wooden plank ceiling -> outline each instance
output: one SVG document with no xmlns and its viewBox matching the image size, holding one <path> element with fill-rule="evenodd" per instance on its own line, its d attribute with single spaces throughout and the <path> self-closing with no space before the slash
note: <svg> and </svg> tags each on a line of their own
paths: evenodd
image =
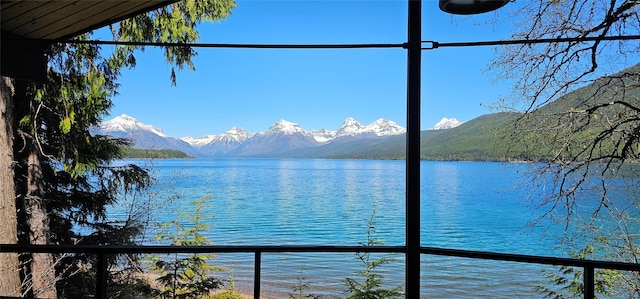
<svg viewBox="0 0 640 299">
<path fill-rule="evenodd" d="M 132 16 L 163 6 L 176 1 L 147 0 L 115 0 L 101 1 L 89 0 L 75 1 L 65 0 L 43 1 L 9 1 L 1 0 L 0 15 L 2 33 L 8 33 L 17 37 L 42 40 L 52 40 L 68 38 L 111 24 Z"/>
<path fill-rule="evenodd" d="M 139 14 L 176 2 L 178 0 L 106 0 L 102 1 L 90 0 L 73 1 L 69 0 L 40 0 L 14 1 L 0 0 L 1 46 L 1 59 L 0 69 L 2 76 L 6 76 L 29 81 L 42 82 L 46 81 L 46 74 L 47 60 L 44 54 L 48 44 L 57 40 L 66 39 L 91 31 Z"/>
</svg>

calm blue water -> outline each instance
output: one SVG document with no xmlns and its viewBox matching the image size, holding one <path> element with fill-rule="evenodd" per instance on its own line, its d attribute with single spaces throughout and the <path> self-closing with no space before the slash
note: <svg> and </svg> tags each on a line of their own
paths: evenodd
<svg viewBox="0 0 640 299">
<path fill-rule="evenodd" d="M 366 241 L 367 220 L 375 213 L 376 237 L 387 245 L 403 245 L 405 241 L 405 161 L 272 159 L 245 159 L 206 159 L 160 160 L 151 165 L 160 181 L 170 182 L 173 187 L 164 186 L 160 195 L 181 194 L 180 198 L 155 210 L 155 219 L 159 222 L 174 219 L 177 210 L 188 212 L 193 210 L 192 201 L 211 194 L 206 219 L 212 226 L 206 236 L 216 245 L 355 245 Z M 562 252 L 556 251 L 555 237 L 545 234 L 544 230 L 527 225 L 536 215 L 522 202 L 524 191 L 514 188 L 521 181 L 525 164 L 484 163 L 479 162 L 421 162 L 421 244 L 426 246 L 526 254 L 562 256 Z M 533 287 L 544 283 L 540 271 L 543 266 L 432 256 L 423 256 L 421 270 L 422 298 L 539 298 Z M 355 272 L 363 267 L 354 254 L 263 254 L 262 279 L 264 295 L 285 298 L 299 280 L 310 285 L 308 292 L 325 298 L 344 297 L 346 288 L 345 277 L 357 277 Z M 239 289 L 251 291 L 253 272 L 253 254 L 220 254 L 212 263 L 230 268 Z M 399 261 L 382 267 L 388 286 L 402 285 L 404 278 L 403 255 L 392 256 Z M 117 217 L 118 207 L 112 213 Z"/>
</svg>

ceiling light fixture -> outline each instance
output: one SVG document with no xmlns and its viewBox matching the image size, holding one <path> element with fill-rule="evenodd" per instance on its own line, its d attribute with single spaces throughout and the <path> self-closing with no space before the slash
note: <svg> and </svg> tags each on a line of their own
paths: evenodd
<svg viewBox="0 0 640 299">
<path fill-rule="evenodd" d="M 465 15 L 478 14 L 492 11 L 498 9 L 507 4 L 510 0 L 439 0 L 439 8 L 443 11 L 447 13 Z"/>
</svg>

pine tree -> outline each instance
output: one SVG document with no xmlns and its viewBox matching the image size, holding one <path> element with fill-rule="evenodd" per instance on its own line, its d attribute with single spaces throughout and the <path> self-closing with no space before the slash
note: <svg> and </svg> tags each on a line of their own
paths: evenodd
<svg viewBox="0 0 640 299">
<path fill-rule="evenodd" d="M 174 254 L 173 259 L 164 259 L 158 256 L 152 256 L 153 271 L 161 275 L 156 279 L 163 287 L 160 294 L 169 298 L 202 298 L 209 294 L 212 290 L 220 288 L 224 282 L 212 275 L 222 268 L 208 265 L 209 260 L 216 257 L 212 254 L 193 254 L 185 255 Z M 196 210 L 187 212 L 183 211 L 179 213 L 176 219 L 161 224 L 161 232 L 155 236 L 156 240 L 168 242 L 172 246 L 197 246 L 212 245 L 204 233 L 208 232 L 210 224 L 204 221 L 207 202 L 211 196 L 206 196 L 201 199 L 192 201 Z"/>
<path fill-rule="evenodd" d="M 0 220 L 0 236 L 4 237 L 3 242 L 11 244 L 17 244 L 17 218 L 15 204 L 15 200 L 16 196 L 15 192 L 14 179 L 11 171 L 14 159 L 13 157 L 12 118 L 12 110 L 13 84 L 11 79 L 3 76 L 0 85 L 0 115 L 9 121 L 0 123 L 0 156 L 0 187 Z M 0 256 L 0 273 L 3 273 L 3 277 L 0 281 L 0 296 L 15 297 L 19 296 L 21 292 L 20 288 L 19 261 L 17 253 L 2 253 Z"/>
<path fill-rule="evenodd" d="M 108 96 L 113 93 L 105 83 L 116 77 L 108 78 L 109 74 L 105 64 L 101 65 L 97 47 L 93 45 L 61 46 L 54 50 L 57 59 L 51 59 L 52 70 L 47 83 L 41 86 L 18 84 L 16 89 L 24 92 L 15 94 L 18 100 L 14 106 L 14 114 L 17 118 L 14 151 L 17 164 L 15 177 L 19 207 L 19 229 L 24 232 L 22 242 L 34 244 L 66 244 L 95 242 L 90 244 L 107 244 L 111 241 L 100 240 L 100 234 L 107 230 L 125 229 L 123 225 L 111 225 L 103 223 L 106 218 L 106 206 L 114 202 L 120 190 L 128 191 L 147 187 L 150 181 L 146 171 L 134 166 L 112 167 L 108 162 L 121 157 L 121 148 L 127 144 L 124 140 L 91 135 L 89 130 L 92 125 L 96 125 L 111 105 Z M 59 279 L 61 271 L 75 264 L 69 256 L 55 256 L 51 254 L 37 253 L 25 257 L 24 263 L 30 267 L 25 284 L 32 297 L 56 298 L 56 283 Z M 70 229 L 75 225 L 91 227 L 93 232 L 90 236 L 81 236 Z"/>
<path fill-rule="evenodd" d="M 357 252 L 357 258 L 365 268 L 357 271 L 361 279 L 346 278 L 349 294 L 346 298 L 353 299 L 371 299 L 398 298 L 402 297 L 401 286 L 389 289 L 383 286 L 383 276 L 378 272 L 377 268 L 385 264 L 393 262 L 395 260 L 388 258 L 373 259 L 369 252 Z M 384 243 L 375 237 L 375 209 L 367 223 L 367 242 L 360 244 L 364 246 L 373 246 L 384 245 Z"/>
</svg>

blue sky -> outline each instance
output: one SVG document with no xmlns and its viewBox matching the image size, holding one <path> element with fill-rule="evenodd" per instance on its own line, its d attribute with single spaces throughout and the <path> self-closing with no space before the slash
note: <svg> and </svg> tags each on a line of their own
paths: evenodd
<svg viewBox="0 0 640 299">
<path fill-rule="evenodd" d="M 176 137 L 219 134 L 235 126 L 254 132 L 267 130 L 270 125 L 282 119 L 297 123 L 305 129 L 337 129 L 347 117 L 352 117 L 366 125 L 380 118 L 390 119 L 406 127 L 406 51 L 401 49 L 295 50 L 251 49 L 222 49 L 200 48 L 195 60 L 196 72 L 180 71 L 177 75 L 177 87 L 170 84 L 170 68 L 159 49 L 149 47 L 137 54 L 137 68 L 123 72 L 119 94 L 114 99 L 115 106 L 106 120 L 125 113 L 147 124 L 159 127 L 168 135 Z M 355 43 L 402 43 L 406 41 L 407 1 L 251 1 L 237 0 L 237 6 L 230 17 L 220 22 L 203 24 L 198 28 L 202 43 L 279 43 L 292 44 Z M 483 73 L 494 54 L 494 47 L 472 47 L 468 48 L 445 48 L 423 51 L 422 104 L 422 129 L 430 128 L 443 117 L 467 121 L 492 111 L 485 107 L 508 93 L 509 84 L 495 84 L 495 74 Z M 504 28 L 488 23 L 494 18 L 494 13 L 472 16 L 453 16 L 441 12 L 436 1 L 423 1 L 423 40 L 447 42 L 507 39 L 511 29 L 507 24 Z M 497 13 L 505 14 L 516 6 L 510 3 Z"/>
</svg>

